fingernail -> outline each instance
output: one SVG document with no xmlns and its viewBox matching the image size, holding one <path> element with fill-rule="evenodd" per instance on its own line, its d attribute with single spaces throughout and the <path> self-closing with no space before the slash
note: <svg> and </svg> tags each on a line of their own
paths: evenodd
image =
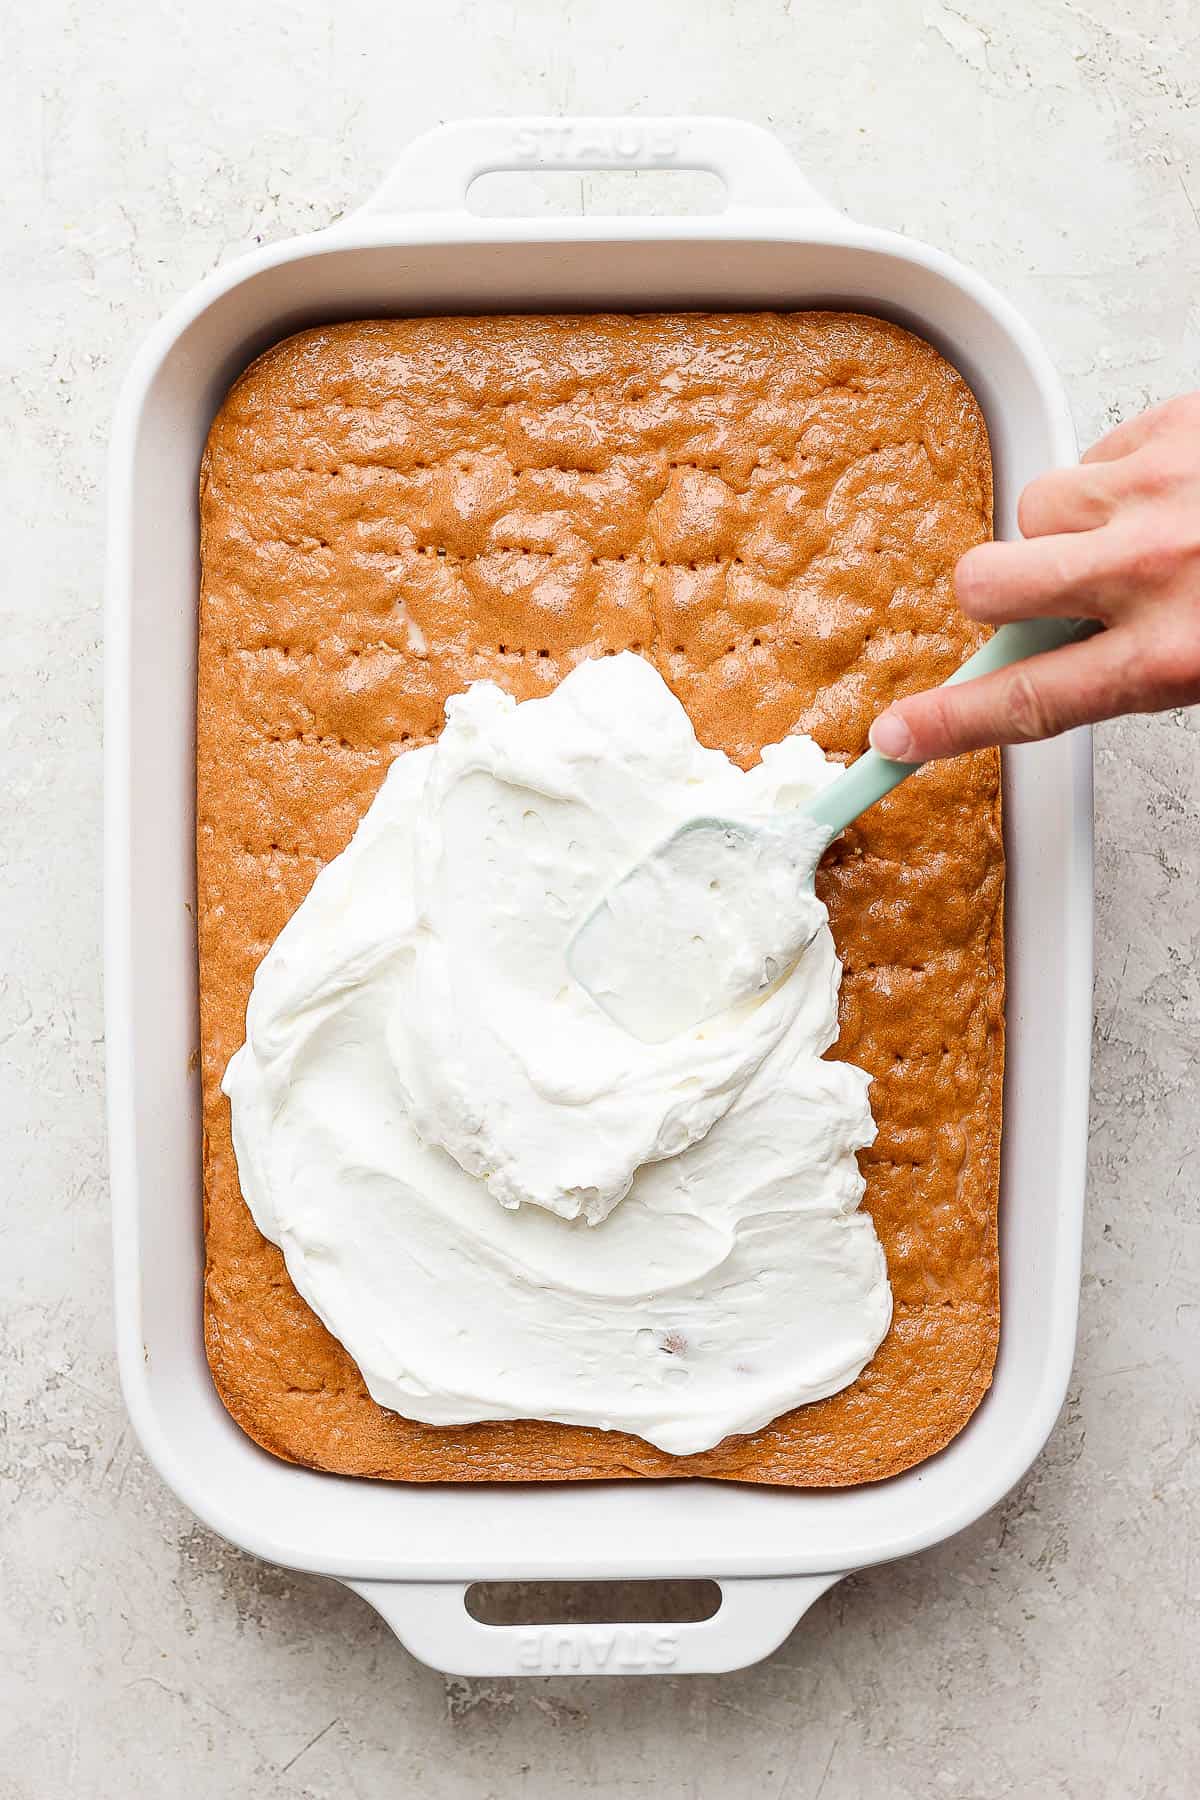
<svg viewBox="0 0 1200 1800">
<path fill-rule="evenodd" d="M 912 760 L 913 738 L 910 730 L 899 713 L 895 709 L 886 711 L 875 720 L 869 731 L 869 741 L 873 749 L 886 758 L 896 761 Z"/>
</svg>

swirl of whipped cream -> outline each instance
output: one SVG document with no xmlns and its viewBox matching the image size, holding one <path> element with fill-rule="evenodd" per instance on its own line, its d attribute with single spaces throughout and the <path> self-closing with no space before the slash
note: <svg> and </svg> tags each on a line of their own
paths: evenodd
<svg viewBox="0 0 1200 1800">
<path fill-rule="evenodd" d="M 325 869 L 256 972 L 245 1042 L 225 1072 L 242 1190 L 261 1231 L 282 1247 L 293 1284 L 353 1356 L 377 1402 L 434 1425 L 529 1417 L 632 1431 L 676 1454 L 700 1450 L 849 1384 L 873 1354 L 890 1324 L 891 1293 L 854 1153 L 874 1138 L 864 1072 L 822 1057 L 835 1037 L 839 967 L 820 903 L 809 893 L 812 939 L 792 973 L 765 996 L 658 1045 L 627 1036 L 568 976 L 564 952 L 576 923 L 615 880 L 686 819 L 701 813 L 755 820 L 796 804 L 837 772 L 808 738 L 787 738 L 748 773 L 697 743 L 687 715 L 650 664 L 628 654 L 580 664 L 547 698 L 519 704 L 485 681 L 450 700 L 438 743 L 399 756 L 347 849 Z"/>
</svg>

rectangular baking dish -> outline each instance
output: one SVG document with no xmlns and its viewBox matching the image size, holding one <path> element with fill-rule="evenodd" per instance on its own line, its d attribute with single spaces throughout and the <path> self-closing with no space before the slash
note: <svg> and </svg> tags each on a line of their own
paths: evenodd
<svg viewBox="0 0 1200 1800">
<path fill-rule="evenodd" d="M 280 1564 L 340 1578 L 373 1602 L 413 1653 L 444 1671 L 469 1674 L 730 1669 L 765 1656 L 839 1574 L 931 1546 L 979 1518 L 1029 1468 L 1066 1394 L 1076 1324 L 1089 1083 L 1092 911 L 1091 750 L 1086 732 L 1005 755 L 1010 1049 L 1002 1171 L 1002 1333 L 993 1389 L 964 1432 L 938 1457 L 885 1483 L 828 1493 L 697 1482 L 430 1487 L 352 1481 L 287 1465 L 258 1449 L 225 1414 L 208 1375 L 201 1332 L 202 1245 L 193 824 L 198 459 L 213 413 L 232 379 L 263 347 L 301 327 L 333 318 L 451 312 L 841 306 L 884 314 L 932 339 L 971 382 L 989 421 L 996 470 L 997 535 L 1014 536 L 1016 496 L 1028 478 L 1076 454 L 1065 396 L 1044 351 L 1022 318 L 983 281 L 938 251 L 848 220 L 818 196 L 774 137 L 738 120 L 487 120 L 445 126 L 415 141 L 363 209 L 316 235 L 268 246 L 216 272 L 173 309 L 136 357 L 119 402 L 112 452 L 106 679 L 106 985 L 108 1093 L 119 1357 L 126 1403 L 146 1454 L 198 1518 L 245 1550 Z M 469 183 L 486 170 L 533 168 L 703 168 L 724 179 L 729 208 L 711 217 L 483 219 L 466 210 Z M 491 1627 L 474 1621 L 463 1602 L 473 1580 L 674 1578 L 717 1578 L 723 1603 L 710 1621 L 679 1626 Z"/>
</svg>

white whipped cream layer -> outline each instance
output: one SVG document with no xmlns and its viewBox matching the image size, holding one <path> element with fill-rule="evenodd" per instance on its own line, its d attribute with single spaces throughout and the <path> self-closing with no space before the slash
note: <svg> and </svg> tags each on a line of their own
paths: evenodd
<svg viewBox="0 0 1200 1800">
<path fill-rule="evenodd" d="M 810 739 L 787 738 L 748 773 L 697 743 L 687 715 L 650 664 L 630 654 L 582 663 L 547 698 L 518 704 L 487 682 L 451 699 L 438 743 L 398 756 L 348 848 L 324 870 L 259 967 L 247 1015 L 247 1040 L 226 1071 L 241 1184 L 260 1230 L 282 1248 L 293 1284 L 350 1352 L 377 1402 L 433 1425 L 530 1417 L 630 1431 L 675 1454 L 699 1451 L 853 1382 L 888 1330 L 892 1298 L 854 1152 L 874 1139 L 864 1072 L 821 1058 L 835 1037 L 839 967 L 820 903 L 808 895 L 814 937 L 792 973 L 765 996 L 658 1045 L 630 1038 L 568 976 L 564 953 L 577 922 L 632 865 L 696 814 L 764 820 L 837 775 Z"/>
</svg>

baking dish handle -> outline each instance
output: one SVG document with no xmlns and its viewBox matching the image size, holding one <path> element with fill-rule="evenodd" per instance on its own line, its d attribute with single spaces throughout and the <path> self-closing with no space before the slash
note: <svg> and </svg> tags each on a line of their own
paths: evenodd
<svg viewBox="0 0 1200 1800">
<path fill-rule="evenodd" d="M 465 1607 L 468 1585 L 462 1582 L 350 1580 L 345 1583 L 377 1609 L 404 1646 L 419 1660 L 444 1673 L 466 1676 L 601 1674 L 668 1674 L 730 1671 L 752 1665 L 776 1649 L 819 1596 L 842 1577 L 840 1572 L 781 1578 L 744 1578 L 720 1580 L 721 1604 L 709 1620 L 668 1625 L 605 1623 L 494 1625 L 478 1622 Z"/>
<path fill-rule="evenodd" d="M 652 169 L 705 170 L 724 182 L 730 211 L 783 208 L 794 211 L 835 210 L 812 186 L 775 135 L 745 120 L 705 115 L 691 118 L 530 118 L 462 120 L 441 125 L 411 141 L 384 180 L 354 217 L 419 212 L 466 214 L 468 189 L 477 176 L 498 171 Z"/>
</svg>

